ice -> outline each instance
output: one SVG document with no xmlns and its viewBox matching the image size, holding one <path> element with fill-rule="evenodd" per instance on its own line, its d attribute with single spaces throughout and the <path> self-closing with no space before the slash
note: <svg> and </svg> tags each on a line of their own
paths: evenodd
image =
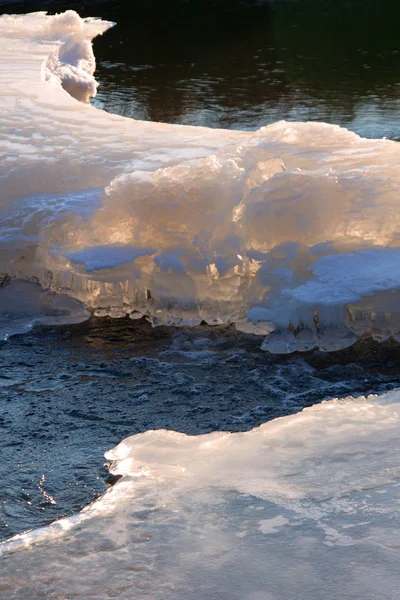
<svg viewBox="0 0 400 600">
<path fill-rule="evenodd" d="M 64 294 L 53 294 L 42 289 L 37 283 L 20 280 L 9 281 L 5 279 L 0 285 L 0 340 L 7 340 L 10 336 L 29 332 L 36 325 L 56 325 L 80 323 L 88 319 L 90 315 L 78 301 Z"/>
<path fill-rule="evenodd" d="M 112 473 L 124 475 L 105 496 L 76 516 L 55 523 L 47 528 L 17 536 L 0 546 L 3 561 L 1 586 L 3 600 L 37 598 L 142 598 L 179 600 L 216 598 L 238 600 L 259 598 L 309 600 L 348 598 L 395 600 L 399 585 L 399 503 L 400 449 L 399 440 L 400 394 L 398 390 L 384 395 L 336 400 L 313 406 L 298 414 L 277 419 L 248 432 L 238 433 L 217 432 L 193 437 L 171 431 L 150 431 L 127 438 L 107 454 Z"/>
<path fill-rule="evenodd" d="M 260 521 L 260 525 L 259 530 L 264 534 L 277 533 L 281 527 L 291 522 L 284 517 L 280 515 L 273 518 Z"/>
<path fill-rule="evenodd" d="M 96 91 L 92 38 L 113 25 L 96 19 L 82 19 L 72 10 L 60 15 L 49 16 L 44 13 L 0 17 L 0 206 L 0 271 L 13 278 L 35 280 L 52 292 L 70 295 L 100 315 L 142 314 L 154 324 L 235 323 L 238 329 L 266 336 L 262 347 L 274 353 L 318 348 L 329 351 L 348 346 L 366 332 L 378 339 L 400 337 L 399 284 L 396 265 L 399 251 L 400 216 L 398 212 L 400 144 L 385 140 L 367 140 L 337 126 L 320 123 L 295 123 L 279 122 L 252 132 L 230 131 L 137 121 L 106 113 L 86 103 Z"/>
<path fill-rule="evenodd" d="M 84 264 L 87 272 L 95 271 L 95 270 L 112 268 L 124 264 L 133 262 L 141 256 L 152 255 L 154 251 L 148 248 L 135 248 L 131 246 L 117 245 L 110 245 L 106 246 L 99 246 L 65 254 L 74 263 L 80 263 Z"/>
<path fill-rule="evenodd" d="M 312 267 L 314 279 L 308 281 L 293 292 L 293 296 L 297 299 L 330 305 L 333 298 L 339 298 L 342 302 L 355 303 L 363 297 L 371 294 L 376 291 L 385 291 L 395 289 L 400 286 L 400 273 L 399 269 L 400 249 L 396 248 L 385 249 L 367 250 L 346 254 L 325 256 L 315 262 Z"/>
<path fill-rule="evenodd" d="M 398 426 L 400 417 L 399 392 L 395 391 L 384 396 L 330 401 L 306 409 L 295 415 L 276 419 L 249 432 L 239 433 L 218 432 L 194 437 L 170 431 L 151 431 L 128 438 L 105 456 L 113 462 L 112 473 L 145 478 L 149 481 L 162 481 L 167 489 L 172 480 L 184 489 L 207 486 L 229 489 L 271 500 L 284 506 L 292 506 L 291 501 L 308 499 L 316 503 L 340 498 L 361 490 L 370 489 L 394 482 L 400 474 L 399 460 Z M 163 489 L 159 502 L 165 502 L 166 493 Z"/>
</svg>

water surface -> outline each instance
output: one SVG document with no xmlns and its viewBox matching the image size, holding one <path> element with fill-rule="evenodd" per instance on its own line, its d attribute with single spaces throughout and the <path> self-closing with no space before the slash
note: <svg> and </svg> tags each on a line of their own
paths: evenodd
<svg viewBox="0 0 400 600">
<path fill-rule="evenodd" d="M 234 329 L 152 330 L 148 324 L 123 321 L 91 321 L 80 326 L 55 329 L 37 329 L 28 335 L 13 338 L 0 346 L 2 492 L 0 496 L 1 538 L 46 524 L 63 515 L 77 511 L 105 490 L 107 477 L 102 454 L 126 436 L 153 428 L 166 428 L 194 434 L 220 429 L 235 431 L 248 429 L 268 420 L 297 411 L 324 398 L 381 391 L 399 385 L 398 347 L 363 342 L 348 351 L 328 356 L 316 353 L 302 356 L 274 357 L 259 350 L 260 339 L 236 334 Z M 82 14 L 114 19 L 118 25 L 95 42 L 100 88 L 94 104 L 108 111 L 139 119 L 251 130 L 280 119 L 327 121 L 345 126 L 364 136 L 400 139 L 399 100 L 400 87 L 398 29 L 400 5 L 396 2 L 386 2 L 384 11 L 374 0 L 305 0 L 258 3 L 242 2 L 155 2 L 0 2 L 2 12 L 77 9 Z"/>
<path fill-rule="evenodd" d="M 281 119 L 304 121 L 322 121 L 338 124 L 367 137 L 400 139 L 400 63 L 398 25 L 400 18 L 400 5 L 396 2 L 386 2 L 384 9 L 373 0 L 277 0 L 260 4 L 255 2 L 209 3 L 189 2 L 158 4 L 154 12 L 124 8 L 109 10 L 106 16 L 117 20 L 117 27 L 95 42 L 95 50 L 98 61 L 97 79 L 100 83 L 99 93 L 93 104 L 109 111 L 138 119 L 239 129 L 254 129 Z"/>
<path fill-rule="evenodd" d="M 26 12 L 45 9 L 53 13 L 72 8 L 84 16 L 97 16 L 115 21 L 118 25 L 94 43 L 98 66 L 96 76 L 101 86 L 93 104 L 108 111 L 137 119 L 249 130 L 283 119 L 303 121 L 323 121 L 344 126 L 366 137 L 400 139 L 400 49 L 399 38 L 400 4 L 395 0 L 380 4 L 373 0 L 206 0 L 112 0 L 73 1 L 2 0 L 0 4 L 0 12 Z"/>
<path fill-rule="evenodd" d="M 233 327 L 201 327 L 179 330 L 169 327 L 153 328 L 143 320 L 93 318 L 82 325 L 37 329 L 28 334 L 13 337 L 0 345 L 0 480 L 0 540 L 17 533 L 48 524 L 57 518 L 74 513 L 104 492 L 110 480 L 104 464 L 103 454 L 125 437 L 151 429 L 168 429 L 195 435 L 217 430 L 244 431 L 280 416 L 291 414 L 327 398 L 382 392 L 400 385 L 399 362 L 399 346 L 393 343 L 379 344 L 366 340 L 345 351 L 325 354 L 318 352 L 286 356 L 275 356 L 260 350 L 261 337 L 238 334 Z"/>
</svg>

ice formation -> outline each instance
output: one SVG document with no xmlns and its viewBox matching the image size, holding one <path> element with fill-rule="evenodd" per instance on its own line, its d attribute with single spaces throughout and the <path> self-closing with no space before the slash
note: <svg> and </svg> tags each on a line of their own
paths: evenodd
<svg viewBox="0 0 400 600">
<path fill-rule="evenodd" d="M 3 561 L 1 587 L 3 600 L 38 597 L 55 598 L 145 598 L 169 600 L 224 598 L 235 600 L 325 599 L 350 598 L 393 600 L 398 596 L 399 515 L 397 511 L 400 469 L 399 423 L 400 419 L 400 392 L 395 391 L 378 397 L 335 400 L 311 407 L 298 414 L 274 420 L 248 432 L 236 433 L 217 432 L 193 437 L 171 431 L 150 431 L 127 438 L 106 456 L 112 463 L 112 472 L 124 475 L 104 497 L 74 517 L 57 522 L 47 528 L 17 536 L 0 546 Z"/>
<path fill-rule="evenodd" d="M 263 347 L 274 352 L 312 349 L 332 350 L 352 344 L 358 336 L 369 331 L 376 339 L 400 338 L 399 290 L 400 216 L 398 209 L 400 181 L 400 145 L 392 141 L 363 139 L 346 130 L 328 124 L 279 122 L 254 132 L 227 131 L 136 121 L 105 113 L 85 103 L 96 90 L 91 39 L 112 25 L 95 19 L 81 19 L 73 10 L 63 14 L 49 17 L 45 13 L 0 17 L 0 174 L 1 180 L 0 271 L 11 277 L 37 281 L 44 289 L 73 296 L 101 315 L 146 317 L 154 324 L 183 325 L 234 322 L 239 329 L 266 336 Z"/>
</svg>

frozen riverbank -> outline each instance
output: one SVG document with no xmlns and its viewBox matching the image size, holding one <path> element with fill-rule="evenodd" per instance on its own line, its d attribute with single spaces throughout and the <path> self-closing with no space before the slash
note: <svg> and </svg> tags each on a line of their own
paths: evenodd
<svg viewBox="0 0 400 600">
<path fill-rule="evenodd" d="M 397 262 L 399 223 L 397 211 L 400 146 L 392 141 L 363 139 L 346 130 L 328 124 L 279 122 L 252 133 L 141 122 L 105 113 L 70 96 L 85 100 L 96 90 L 91 39 L 110 27 L 110 23 L 90 19 L 83 21 L 73 11 L 57 16 L 1 17 L 0 26 L 5 64 L 16 66 L 2 70 L 5 92 L 2 101 L 3 205 L 0 230 L 2 248 L 0 269 L 11 276 L 34 280 L 53 292 L 67 294 L 97 310 L 98 315 L 146 317 L 154 324 L 184 325 L 232 323 L 244 331 L 267 336 L 262 347 L 276 353 L 312 349 L 335 350 L 352 344 L 361 335 L 371 332 L 378 340 L 399 335 Z"/>
</svg>

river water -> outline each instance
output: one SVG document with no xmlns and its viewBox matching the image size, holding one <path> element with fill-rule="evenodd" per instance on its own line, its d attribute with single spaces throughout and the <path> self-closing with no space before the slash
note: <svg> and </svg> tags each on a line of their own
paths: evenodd
<svg viewBox="0 0 400 600">
<path fill-rule="evenodd" d="M 290 0 L 276 0 L 256 6 L 252 2 L 178 3 L 172 8 L 158 5 L 154 13 L 117 19 L 120 24 L 104 38 L 99 38 L 95 45 L 98 64 L 97 79 L 102 84 L 94 104 L 112 112 L 139 119 L 239 129 L 253 129 L 282 119 L 301 121 L 323 121 L 344 126 L 365 137 L 399 139 L 399 66 L 398 21 L 400 17 L 398 4 L 390 1 L 383 10 L 374 1 Z M 107 16 L 114 20 L 114 12 L 110 10 Z"/>
<path fill-rule="evenodd" d="M 4 540 L 16 534 L 47 525 L 58 518 L 74 514 L 101 495 L 114 480 L 104 465 L 104 453 L 128 436 L 156 428 L 196 435 L 219 431 L 245 431 L 273 419 L 298 412 L 325 399 L 384 392 L 400 385 L 399 350 L 395 341 L 381 344 L 365 338 L 349 349 L 329 354 L 313 351 L 301 355 L 276 356 L 260 350 L 260 338 L 235 331 L 234 326 L 201 326 L 191 329 L 153 328 L 144 320 L 93 318 L 83 324 L 53 328 L 39 327 L 22 336 L 12 337 L 0 345 L 1 439 L 0 539 Z M 0 12 L 28 12 L 45 9 L 55 12 L 72 8 L 84 16 L 101 16 L 118 24 L 94 43 L 97 66 L 98 95 L 90 102 L 100 109 L 136 119 L 228 129 L 252 130 L 281 119 L 297 121 L 322 121 L 341 125 L 365 137 L 400 140 L 400 59 L 398 37 L 400 4 L 388 1 L 383 9 L 373 0 L 276 0 L 272 2 L 159 2 L 0 2 Z"/>
<path fill-rule="evenodd" d="M 53 13 L 71 8 L 86 16 L 97 16 L 116 22 L 116 27 L 94 41 L 97 64 L 96 78 L 101 85 L 93 104 L 110 112 L 138 119 L 203 126 L 251 130 L 282 119 L 301 121 L 322 121 L 341 125 L 365 137 L 400 139 L 399 110 L 400 65 L 398 36 L 399 4 L 391 0 L 381 7 L 373 0 L 257 0 L 173 0 L 167 3 L 160 0 L 106 1 L 45 0 L 39 3 L 34 0 L 1 0 L 1 12 L 24 12 L 46 9 Z"/>
</svg>

